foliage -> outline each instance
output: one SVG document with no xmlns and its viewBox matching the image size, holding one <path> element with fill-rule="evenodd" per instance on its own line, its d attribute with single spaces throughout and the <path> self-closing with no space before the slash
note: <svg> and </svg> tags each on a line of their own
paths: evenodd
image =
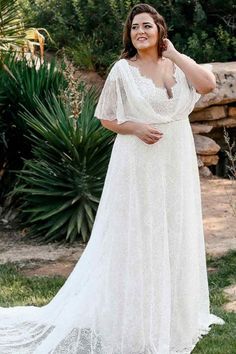
<svg viewBox="0 0 236 354">
<path fill-rule="evenodd" d="M 66 54 L 68 58 L 72 59 L 73 63 L 82 69 L 92 70 L 93 72 L 95 69 L 95 65 L 94 67 L 95 61 L 93 49 L 95 44 L 94 37 L 89 38 L 91 37 L 85 38 L 87 37 L 83 36 L 83 40 L 75 45 L 71 47 L 67 47 L 65 51 Z"/>
<path fill-rule="evenodd" d="M 80 89 L 83 93 L 83 102 L 78 119 L 73 118 L 69 107 L 54 95 L 48 97 L 46 104 L 35 98 L 35 105 L 37 109 L 37 115 L 26 112 L 21 115 L 33 132 L 30 139 L 33 143 L 33 159 L 25 160 L 25 165 L 19 176 L 20 180 L 14 191 L 21 195 L 23 202 L 22 208 L 24 215 L 24 225 L 30 228 L 29 235 L 41 241 L 47 242 L 65 240 L 71 242 L 81 236 L 84 242 L 88 241 L 93 224 L 99 200 L 102 191 L 113 140 L 113 133 L 103 128 L 98 120 L 94 118 L 97 93 L 93 88 L 86 90 L 83 84 Z"/>
<path fill-rule="evenodd" d="M 10 55 L 4 59 L 14 76 L 10 76 L 5 70 L 0 77 L 0 123 L 2 130 L 0 136 L 1 162 L 1 173 L 3 177 L 1 181 L 2 197 L 13 188 L 13 184 L 17 183 L 15 189 L 9 195 L 18 202 L 19 217 L 23 225 L 29 228 L 29 235 L 45 242 L 57 240 L 73 242 L 77 238 L 81 236 L 84 242 L 89 239 L 104 181 L 113 141 L 113 133 L 103 128 L 98 120 L 93 117 L 98 93 L 94 88 L 87 90 L 84 83 L 74 79 L 74 67 L 65 60 L 60 71 L 55 62 L 29 66 L 26 60 L 18 61 Z"/>
<path fill-rule="evenodd" d="M 38 31 L 40 30 L 46 32 L 50 39 L 49 33 L 44 29 L 42 27 L 41 29 L 31 28 L 26 29 L 22 20 L 22 16 L 21 11 L 18 0 L 1 0 L 0 5 L 0 45 L 1 57 L 3 56 L 4 52 L 15 51 L 20 57 L 26 50 L 34 56 L 35 46 L 40 46 L 40 55 L 43 59 L 45 37 Z M 4 64 L 5 70 L 10 70 Z M 2 58 L 0 64 L 3 64 Z"/>
<path fill-rule="evenodd" d="M 5 50 L 9 48 L 9 45 L 18 46 L 16 45 L 21 45 L 24 43 L 25 33 L 24 27 L 20 13 L 18 3 L 14 0 L 2 0 L 0 3 L 0 19 L 1 17 L 0 26 L 0 50 Z"/>
<path fill-rule="evenodd" d="M 141 1 L 135 0 L 118 1 L 114 0 L 92 0 L 85 2 L 81 0 L 74 0 L 70 2 L 63 0 L 53 0 L 49 2 L 45 0 L 20 0 L 27 20 L 30 25 L 42 26 L 48 29 L 57 43 L 57 47 L 68 47 L 72 57 L 81 67 L 94 68 L 103 72 L 118 56 L 122 47 L 122 32 L 124 21 L 129 10 L 132 6 Z M 178 50 L 193 57 L 197 62 L 220 61 L 234 60 L 236 53 L 235 26 L 235 10 L 236 6 L 233 0 L 224 1 L 216 0 L 205 1 L 197 0 L 151 0 L 147 2 L 156 8 L 165 18 L 169 28 L 169 36 Z"/>
<path fill-rule="evenodd" d="M 215 36 L 209 36 L 208 32 L 203 30 L 194 32 L 192 36 L 188 38 L 187 44 L 186 51 L 188 51 L 189 55 L 194 57 L 198 51 L 198 61 L 200 62 L 217 61 L 217 58 L 219 58 L 219 61 L 226 61 L 231 57 L 231 51 L 233 56 L 236 56 L 236 38 L 231 36 L 227 31 L 223 29 L 222 25 L 220 25 L 214 29 Z M 202 50 L 199 53 L 199 48 Z"/>
<path fill-rule="evenodd" d="M 0 202 L 11 188 L 15 182 L 15 173 L 10 174 L 8 170 L 19 169 L 23 166 L 22 159 L 31 157 L 31 143 L 24 137 L 28 135 L 28 128 L 19 114 L 26 108 L 31 112 L 35 112 L 34 96 L 44 101 L 50 92 L 54 92 L 55 95 L 59 93 L 62 88 L 66 86 L 65 80 L 62 74 L 57 70 L 55 60 L 49 66 L 46 62 L 37 67 L 37 63 L 33 63 L 29 64 L 26 59 L 19 61 L 12 55 L 7 55 L 4 60 L 4 63 L 9 69 L 12 75 L 3 69 L 0 69 L 0 160 L 0 173 L 1 177 L 0 182 Z"/>
<path fill-rule="evenodd" d="M 45 27 L 52 36 L 55 42 L 48 43 L 51 48 L 58 49 L 58 45 L 63 46 L 66 44 L 73 43 L 75 38 L 75 34 L 78 29 L 78 20 L 73 7 L 72 1 L 60 0 L 52 0 L 48 1 L 42 0 L 19 0 L 20 5 L 21 9 L 24 14 L 25 23 L 29 26 Z"/>
</svg>

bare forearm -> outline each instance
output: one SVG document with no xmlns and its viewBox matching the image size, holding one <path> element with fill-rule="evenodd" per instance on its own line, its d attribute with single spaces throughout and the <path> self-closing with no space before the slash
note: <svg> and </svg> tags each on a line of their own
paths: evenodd
<svg viewBox="0 0 236 354">
<path fill-rule="evenodd" d="M 112 121 L 104 120 L 102 118 L 101 122 L 104 127 L 114 132 L 121 134 L 128 134 L 137 136 L 140 139 L 144 142 L 148 144 L 153 144 L 160 140 L 163 136 L 163 133 L 149 124 L 145 123 L 133 122 L 125 122 L 121 124 L 118 124 L 116 119 Z"/>
<path fill-rule="evenodd" d="M 121 124 L 119 124 L 118 125 L 117 120 L 108 121 L 110 120 L 103 120 L 102 118 L 101 123 L 105 128 L 106 128 L 116 133 L 123 134 L 129 134 L 133 135 L 138 126 L 139 123 L 131 122 L 125 122 Z"/>
<path fill-rule="evenodd" d="M 176 63 L 175 64 L 179 66 L 180 68 L 185 74 L 188 80 L 189 80 L 199 93 L 207 93 L 213 90 L 216 86 L 216 80 L 214 74 L 210 71 L 202 66 L 198 64 L 192 59 L 182 54 L 176 50 L 173 54 L 172 53 L 171 60 Z"/>
</svg>

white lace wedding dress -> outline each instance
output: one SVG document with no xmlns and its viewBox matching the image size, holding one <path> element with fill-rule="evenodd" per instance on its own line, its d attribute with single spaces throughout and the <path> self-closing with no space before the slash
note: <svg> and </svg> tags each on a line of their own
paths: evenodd
<svg viewBox="0 0 236 354">
<path fill-rule="evenodd" d="M 146 144 L 134 135 L 117 135 L 114 144 L 101 199 L 90 239 L 79 261 L 64 285 L 49 304 L 40 308 L 32 306 L 20 306 L 9 308 L 0 308 L 0 354 L 170 354 L 190 354 L 200 338 L 210 330 L 212 324 L 224 324 L 223 320 L 209 312 L 209 296 L 202 217 L 200 188 L 197 161 L 193 137 L 188 116 L 200 96 L 188 82 L 182 70 L 176 64 L 174 74 L 176 82 L 172 88 L 173 97 L 169 98 L 165 89 L 156 86 L 151 79 L 142 76 L 138 69 L 132 66 L 124 59 L 120 59 L 113 67 L 106 82 L 95 113 L 97 118 L 112 119 L 117 118 L 120 124 L 126 120 L 148 122 L 159 128 L 164 134 L 161 140 L 151 145 Z"/>
</svg>

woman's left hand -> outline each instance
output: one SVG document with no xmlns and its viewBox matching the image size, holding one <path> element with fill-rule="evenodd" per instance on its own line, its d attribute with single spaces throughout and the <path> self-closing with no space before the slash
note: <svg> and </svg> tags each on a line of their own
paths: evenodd
<svg viewBox="0 0 236 354">
<path fill-rule="evenodd" d="M 163 40 L 162 49 L 163 47 L 162 56 L 167 58 L 172 59 L 172 58 L 177 51 L 172 43 L 169 39 L 165 38 Z"/>
</svg>

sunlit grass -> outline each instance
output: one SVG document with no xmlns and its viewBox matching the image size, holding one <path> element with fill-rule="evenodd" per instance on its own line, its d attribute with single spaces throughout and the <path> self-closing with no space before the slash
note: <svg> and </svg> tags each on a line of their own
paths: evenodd
<svg viewBox="0 0 236 354">
<path fill-rule="evenodd" d="M 236 251 L 229 251 L 225 256 L 218 258 L 207 257 L 207 266 L 216 269 L 214 272 L 209 272 L 208 275 L 210 295 L 211 311 L 214 314 L 224 319 L 225 323 L 223 326 L 219 325 L 213 325 L 211 331 L 199 341 L 192 353 L 195 354 L 236 354 L 236 314 L 227 312 L 222 307 L 223 304 L 227 303 L 227 297 L 223 292 L 223 288 L 232 284 L 236 284 Z"/>
<path fill-rule="evenodd" d="M 55 295 L 63 284 L 65 279 L 61 277 L 29 277 L 23 276 L 15 265 L 8 264 L 0 266 L 0 306 L 32 305 L 41 306 L 49 302 L 51 298 Z"/>
</svg>

